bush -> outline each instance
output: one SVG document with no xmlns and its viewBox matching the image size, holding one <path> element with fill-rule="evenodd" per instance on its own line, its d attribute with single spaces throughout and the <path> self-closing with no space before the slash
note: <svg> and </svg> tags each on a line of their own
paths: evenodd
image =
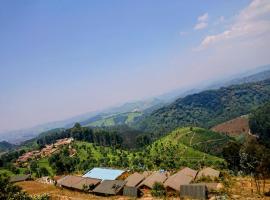
<svg viewBox="0 0 270 200">
<path fill-rule="evenodd" d="M 156 182 L 155 184 L 154 182 L 153 189 L 151 191 L 151 195 L 155 197 L 162 197 L 166 196 L 166 191 L 164 185 L 162 183 Z"/>
</svg>

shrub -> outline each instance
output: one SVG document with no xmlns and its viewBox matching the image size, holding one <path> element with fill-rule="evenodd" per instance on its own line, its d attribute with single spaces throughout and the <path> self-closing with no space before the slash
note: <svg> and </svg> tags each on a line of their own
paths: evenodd
<svg viewBox="0 0 270 200">
<path fill-rule="evenodd" d="M 155 184 L 154 182 L 153 189 L 151 191 L 151 195 L 155 197 L 162 197 L 166 196 L 166 191 L 164 185 L 162 183 L 156 182 Z"/>
</svg>

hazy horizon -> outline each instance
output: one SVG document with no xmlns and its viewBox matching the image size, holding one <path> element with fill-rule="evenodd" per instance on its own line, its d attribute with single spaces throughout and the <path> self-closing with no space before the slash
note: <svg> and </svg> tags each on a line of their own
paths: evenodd
<svg viewBox="0 0 270 200">
<path fill-rule="evenodd" d="M 97 1 L 64 1 L 7 1 L 0 2 L 0 53 L 0 92 L 0 132 L 31 127 L 37 125 L 65 119 L 85 113 L 102 109 L 126 102 L 153 97 L 181 88 L 193 87 L 203 82 L 208 83 L 270 63 L 270 0 L 248 0 L 211 2 L 185 1 L 109 1 L 105 2 Z"/>
</svg>

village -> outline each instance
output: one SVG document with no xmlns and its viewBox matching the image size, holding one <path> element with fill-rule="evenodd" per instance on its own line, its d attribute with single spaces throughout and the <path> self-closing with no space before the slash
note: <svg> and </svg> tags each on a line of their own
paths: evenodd
<svg viewBox="0 0 270 200">
<path fill-rule="evenodd" d="M 160 184 L 164 185 L 167 195 L 171 197 L 179 197 L 183 198 L 186 197 L 200 199 L 207 199 L 223 189 L 224 187 L 219 178 L 221 172 L 210 167 L 204 168 L 198 171 L 185 167 L 178 171 L 174 172 L 168 172 L 163 170 L 157 171 L 145 171 L 141 173 L 118 169 L 95 167 L 82 176 L 75 175 L 71 175 L 51 177 L 43 177 L 35 180 L 39 183 L 53 185 L 59 188 L 64 188 L 70 190 L 93 194 L 99 196 L 121 196 L 121 195 L 134 198 L 149 196 L 151 192 Z M 10 181 L 14 183 L 31 180 L 31 176 L 29 175 L 12 177 Z"/>
<path fill-rule="evenodd" d="M 16 165 L 19 166 L 26 166 L 28 165 L 28 161 L 33 160 L 37 160 L 41 158 L 46 157 L 53 154 L 54 153 L 56 153 L 62 146 L 71 144 L 71 142 L 75 139 L 71 138 L 63 138 L 65 139 L 60 139 L 58 140 L 54 143 L 46 146 L 40 150 L 36 150 L 27 152 L 25 153 L 16 160 Z M 72 148 L 70 156 L 75 155 L 76 152 L 75 152 Z"/>
</svg>

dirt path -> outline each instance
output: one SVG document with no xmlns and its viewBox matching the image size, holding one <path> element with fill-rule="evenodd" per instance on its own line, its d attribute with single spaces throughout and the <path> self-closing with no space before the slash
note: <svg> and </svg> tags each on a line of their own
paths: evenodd
<svg viewBox="0 0 270 200">
<path fill-rule="evenodd" d="M 192 146 L 192 141 L 196 133 L 194 131 L 193 134 L 190 140 L 190 146 Z"/>
</svg>

